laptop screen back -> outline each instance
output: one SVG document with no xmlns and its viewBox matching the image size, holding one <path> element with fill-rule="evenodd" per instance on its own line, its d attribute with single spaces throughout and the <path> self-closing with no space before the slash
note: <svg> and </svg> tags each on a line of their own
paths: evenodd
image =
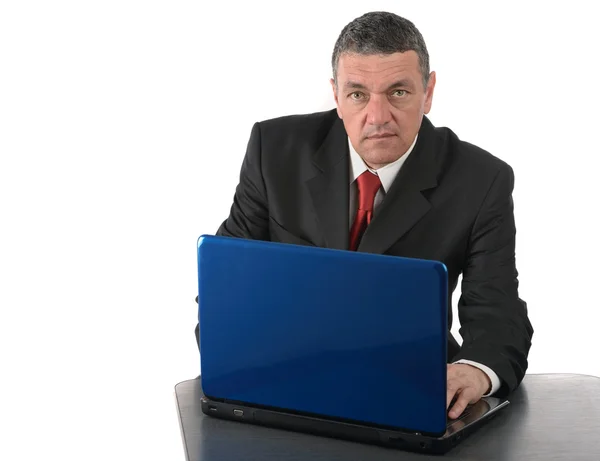
<svg viewBox="0 0 600 461">
<path fill-rule="evenodd" d="M 198 243 L 199 316 L 202 387 L 207 397 L 316 416 L 422 433 L 444 433 L 446 425 L 447 274 L 444 264 L 438 262 L 214 236 L 201 236 Z"/>
</svg>

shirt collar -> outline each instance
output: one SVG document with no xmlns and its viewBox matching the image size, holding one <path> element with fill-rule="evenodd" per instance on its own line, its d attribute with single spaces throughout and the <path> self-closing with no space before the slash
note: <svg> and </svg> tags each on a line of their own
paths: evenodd
<svg viewBox="0 0 600 461">
<path fill-rule="evenodd" d="M 374 170 L 368 167 L 360 156 L 353 147 L 349 138 L 348 140 L 350 155 L 350 176 L 349 180 L 350 184 L 356 180 L 364 171 L 368 170 L 379 176 L 383 189 L 387 193 L 402 166 L 412 151 L 416 143 L 418 137 L 418 133 L 412 144 L 404 155 L 395 161 L 377 170 Z"/>
</svg>

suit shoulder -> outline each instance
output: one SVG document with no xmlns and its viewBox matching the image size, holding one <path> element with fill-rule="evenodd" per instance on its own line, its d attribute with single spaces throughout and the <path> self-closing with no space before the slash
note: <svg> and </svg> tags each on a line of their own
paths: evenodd
<svg viewBox="0 0 600 461">
<path fill-rule="evenodd" d="M 336 109 L 331 110 L 304 114 L 295 114 L 282 116 L 263 120 L 257 123 L 260 128 L 262 135 L 270 139 L 279 140 L 300 140 L 324 138 L 338 118 Z"/>
<path fill-rule="evenodd" d="M 288 126 L 293 127 L 300 125 L 320 125 L 328 122 L 332 123 L 337 117 L 337 113 L 335 109 L 330 110 L 303 114 L 293 114 L 266 119 L 259 122 L 260 125 L 266 128 L 276 127 L 279 128 Z"/>
<path fill-rule="evenodd" d="M 494 175 L 501 171 L 505 173 L 512 174 L 512 167 L 505 161 L 485 149 L 467 141 L 460 139 L 457 134 L 447 127 L 434 128 L 439 138 L 443 138 L 455 161 L 459 162 L 463 166 L 474 172 L 483 173 Z"/>
</svg>

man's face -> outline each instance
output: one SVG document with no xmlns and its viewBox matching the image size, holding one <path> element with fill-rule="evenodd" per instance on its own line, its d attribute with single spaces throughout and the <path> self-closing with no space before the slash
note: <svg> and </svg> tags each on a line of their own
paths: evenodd
<svg viewBox="0 0 600 461">
<path fill-rule="evenodd" d="M 399 158 L 408 150 L 419 130 L 423 115 L 430 111 L 435 81 L 435 73 L 431 72 L 426 89 L 424 87 L 417 54 L 413 51 L 388 55 L 370 55 L 342 54 L 339 59 L 337 77 L 337 87 L 331 79 L 338 115 L 342 119 L 351 142 L 354 148 L 369 166 L 376 169 L 393 162 Z"/>
</svg>

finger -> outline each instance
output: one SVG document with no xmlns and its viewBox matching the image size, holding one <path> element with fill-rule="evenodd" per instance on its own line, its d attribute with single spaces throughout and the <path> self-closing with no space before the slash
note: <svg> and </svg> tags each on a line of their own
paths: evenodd
<svg viewBox="0 0 600 461">
<path fill-rule="evenodd" d="M 472 387 L 467 387 L 460 392 L 456 401 L 452 407 L 449 412 L 449 417 L 453 419 L 458 418 L 463 412 L 467 406 L 477 395 L 477 391 Z"/>
<path fill-rule="evenodd" d="M 460 430 L 466 426 L 464 420 L 456 420 L 452 422 L 452 430 L 454 433 Z"/>
<path fill-rule="evenodd" d="M 448 409 L 460 388 L 459 384 L 454 380 L 452 380 L 447 382 L 447 403 L 446 408 Z"/>
</svg>

